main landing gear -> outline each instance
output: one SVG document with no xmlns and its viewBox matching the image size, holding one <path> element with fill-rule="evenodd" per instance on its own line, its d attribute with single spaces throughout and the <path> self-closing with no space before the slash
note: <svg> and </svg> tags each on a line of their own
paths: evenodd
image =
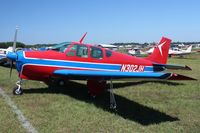
<svg viewBox="0 0 200 133">
<path fill-rule="evenodd" d="M 116 110 L 117 106 L 115 98 L 113 91 L 113 87 L 112 78 L 110 81 L 110 90 L 109 88 L 110 96 L 110 109 L 115 110 Z"/>
<path fill-rule="evenodd" d="M 13 94 L 16 95 L 22 95 L 23 93 L 23 89 L 21 87 L 22 83 L 22 79 L 20 79 L 20 80 L 16 82 L 16 87 L 13 88 Z"/>
<path fill-rule="evenodd" d="M 88 91 L 90 96 L 94 98 L 96 98 L 96 96 L 98 96 L 102 94 L 105 90 L 106 86 L 106 82 L 105 80 L 89 79 L 88 78 L 87 83 Z M 116 110 L 117 106 L 115 98 L 113 91 L 113 87 L 112 78 L 110 81 L 110 88 L 108 90 L 110 94 L 110 109 L 115 110 Z"/>
</svg>

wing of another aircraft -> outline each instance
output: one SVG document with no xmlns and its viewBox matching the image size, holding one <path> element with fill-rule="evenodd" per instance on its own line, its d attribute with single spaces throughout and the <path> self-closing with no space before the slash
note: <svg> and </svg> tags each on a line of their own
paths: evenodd
<svg viewBox="0 0 200 133">
<path fill-rule="evenodd" d="M 165 79 L 172 80 L 170 79 L 177 80 L 195 80 L 195 79 L 181 75 L 177 74 L 170 73 L 152 72 L 123 72 L 119 71 L 117 72 L 109 71 L 105 71 L 87 70 L 69 70 L 63 69 L 61 70 L 55 70 L 53 74 L 66 77 L 73 78 L 73 77 L 83 79 L 94 78 L 111 79 L 135 78 L 146 78 L 161 79 Z"/>
<path fill-rule="evenodd" d="M 0 49 L 0 63 L 4 63 L 5 62 L 7 58 L 6 57 L 6 49 Z"/>
</svg>

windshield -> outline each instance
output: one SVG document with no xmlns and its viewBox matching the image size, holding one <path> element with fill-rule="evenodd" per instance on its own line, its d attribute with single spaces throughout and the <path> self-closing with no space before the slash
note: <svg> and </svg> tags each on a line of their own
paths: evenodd
<svg viewBox="0 0 200 133">
<path fill-rule="evenodd" d="M 64 53 L 65 51 L 71 43 L 69 42 L 65 42 L 57 44 L 56 44 L 53 46 L 52 46 L 51 50 L 53 50 Z"/>
</svg>

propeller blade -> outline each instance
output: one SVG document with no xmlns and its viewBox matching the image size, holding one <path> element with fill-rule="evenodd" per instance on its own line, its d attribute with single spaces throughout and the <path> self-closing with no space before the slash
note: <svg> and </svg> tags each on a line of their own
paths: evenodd
<svg viewBox="0 0 200 133">
<path fill-rule="evenodd" d="M 15 52 L 16 48 L 17 36 L 18 29 L 19 29 L 17 25 L 16 28 L 14 38 L 13 47 L 12 52 L 14 52 L 15 54 L 16 50 Z M 11 60 L 10 65 L 10 77 L 11 79 L 12 71 L 14 62 L 15 61 Z"/>
<path fill-rule="evenodd" d="M 11 51 L 15 52 L 17 39 L 18 26 L 16 26 L 15 34 L 14 39 L 13 46 L 13 50 Z"/>
</svg>

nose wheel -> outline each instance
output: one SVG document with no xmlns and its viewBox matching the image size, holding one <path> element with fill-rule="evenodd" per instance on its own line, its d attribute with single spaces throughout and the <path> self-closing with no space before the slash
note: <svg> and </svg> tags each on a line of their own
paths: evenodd
<svg viewBox="0 0 200 133">
<path fill-rule="evenodd" d="M 16 83 L 17 86 L 13 88 L 13 94 L 16 95 L 22 95 L 23 93 L 23 89 L 21 88 L 22 82 L 22 80 L 18 81 Z"/>
</svg>

